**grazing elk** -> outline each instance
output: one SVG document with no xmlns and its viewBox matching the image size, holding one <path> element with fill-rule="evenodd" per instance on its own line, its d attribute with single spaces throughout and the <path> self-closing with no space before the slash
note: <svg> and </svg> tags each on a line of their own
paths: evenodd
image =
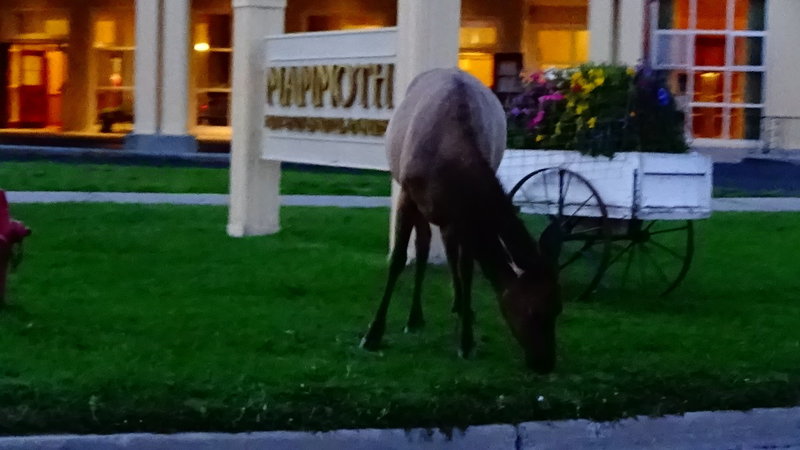
<svg viewBox="0 0 800 450">
<path fill-rule="evenodd" d="M 475 347 L 471 293 L 474 260 L 478 262 L 497 294 L 501 311 L 513 334 L 524 350 L 527 366 L 540 373 L 548 373 L 555 368 L 556 320 L 561 311 L 556 268 L 541 255 L 535 241 L 531 238 L 495 175 L 506 145 L 506 122 L 504 112 L 497 98 L 474 77 L 456 69 L 437 69 L 419 75 L 411 84 L 404 100 L 395 113 L 387 131 L 387 151 L 392 176 L 401 185 L 395 222 L 395 239 L 385 291 L 375 317 L 362 341 L 362 347 L 371 351 L 379 348 L 385 329 L 387 311 L 394 286 L 407 261 L 407 249 L 412 230 L 416 230 L 416 279 L 407 331 L 413 331 L 422 326 L 421 288 L 430 247 L 431 223 L 440 227 L 453 280 L 454 298 L 453 311 L 460 316 L 460 356 L 468 358 Z"/>
</svg>

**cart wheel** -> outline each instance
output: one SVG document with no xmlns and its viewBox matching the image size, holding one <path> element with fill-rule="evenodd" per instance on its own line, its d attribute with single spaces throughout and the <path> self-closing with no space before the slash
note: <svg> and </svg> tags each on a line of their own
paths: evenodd
<svg viewBox="0 0 800 450">
<path fill-rule="evenodd" d="M 595 291 L 603 276 L 604 270 L 609 262 L 611 245 L 607 209 L 596 189 L 580 174 L 561 168 L 547 168 L 530 173 L 519 181 L 509 193 L 513 203 L 519 207 L 524 223 L 533 236 L 541 233 L 539 241 L 542 252 L 558 262 L 562 297 L 566 300 L 585 300 Z"/>
<path fill-rule="evenodd" d="M 608 284 L 610 288 L 618 288 L 633 295 L 659 295 L 664 296 L 672 292 L 684 279 L 690 267 L 694 251 L 694 230 L 692 221 L 646 221 L 635 219 L 625 222 L 620 222 L 616 227 L 612 223 L 612 250 L 608 268 L 605 275 L 603 285 Z"/>
</svg>

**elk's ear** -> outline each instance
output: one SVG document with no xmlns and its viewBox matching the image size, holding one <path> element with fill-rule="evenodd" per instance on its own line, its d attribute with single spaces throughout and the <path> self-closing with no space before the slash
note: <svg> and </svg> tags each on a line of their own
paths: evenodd
<svg viewBox="0 0 800 450">
<path fill-rule="evenodd" d="M 560 226 L 555 222 L 551 222 L 545 229 L 540 236 L 539 240 L 539 244 L 542 254 L 549 263 L 558 268 L 558 260 L 560 256 L 563 240 L 563 234 Z"/>
</svg>

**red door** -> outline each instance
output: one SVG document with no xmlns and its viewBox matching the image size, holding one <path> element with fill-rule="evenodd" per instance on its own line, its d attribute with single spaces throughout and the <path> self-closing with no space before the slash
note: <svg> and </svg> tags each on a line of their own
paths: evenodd
<svg viewBox="0 0 800 450">
<path fill-rule="evenodd" d="M 20 89 L 20 121 L 22 127 L 46 127 L 48 116 L 47 75 L 47 61 L 45 51 L 23 50 L 21 54 L 21 61 L 22 77 Z"/>
</svg>

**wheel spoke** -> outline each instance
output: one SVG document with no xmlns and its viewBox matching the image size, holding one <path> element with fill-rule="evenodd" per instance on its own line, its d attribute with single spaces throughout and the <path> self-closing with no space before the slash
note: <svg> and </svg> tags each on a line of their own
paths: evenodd
<svg viewBox="0 0 800 450">
<path fill-rule="evenodd" d="M 559 270 L 563 270 L 578 260 L 583 256 L 583 251 L 584 251 L 589 247 L 585 247 L 580 250 L 576 251 L 574 255 L 571 256 L 569 260 L 563 263 L 559 266 Z"/>
<path fill-rule="evenodd" d="M 548 186 L 548 177 L 549 171 L 545 171 L 542 175 L 543 185 L 544 183 L 545 198 L 548 199 L 548 203 L 553 204 L 550 201 L 549 191 Z"/>
<path fill-rule="evenodd" d="M 680 254 L 676 251 L 675 250 L 670 248 L 663 244 L 651 239 L 649 242 L 650 243 L 655 246 L 669 253 L 673 256 L 679 260 L 683 260 L 685 256 Z"/>
<path fill-rule="evenodd" d="M 621 289 L 624 289 L 626 287 L 629 274 L 631 265 L 633 260 L 633 255 L 634 251 L 633 247 L 633 243 L 626 248 L 629 249 L 628 256 L 628 261 L 624 270 L 623 277 L 621 285 Z"/>
<path fill-rule="evenodd" d="M 654 268 L 655 268 L 657 273 L 664 282 L 668 284 L 671 283 L 669 279 L 658 264 L 654 256 L 650 254 L 650 252 L 642 245 L 643 257 L 647 255 L 647 258 L 651 263 Z"/>
<path fill-rule="evenodd" d="M 559 169 L 559 187 L 558 216 L 563 217 L 565 199 L 564 184 L 564 173 L 565 173 L 564 169 Z"/>
<path fill-rule="evenodd" d="M 609 261 L 608 265 L 609 267 L 611 266 L 625 254 L 625 253 L 630 251 L 634 245 L 633 241 L 628 246 L 623 249 L 613 258 Z"/>
<path fill-rule="evenodd" d="M 584 202 L 580 204 L 576 210 L 571 214 L 569 219 L 564 223 L 572 223 L 573 227 L 581 217 L 576 215 L 596 196 L 592 193 Z"/>
<path fill-rule="evenodd" d="M 637 253 L 641 254 L 640 259 L 638 266 L 639 266 L 640 282 L 640 290 L 644 290 L 645 285 L 646 287 L 647 278 L 645 270 L 645 266 L 643 260 L 644 259 L 642 245 L 637 245 Z"/>
</svg>

